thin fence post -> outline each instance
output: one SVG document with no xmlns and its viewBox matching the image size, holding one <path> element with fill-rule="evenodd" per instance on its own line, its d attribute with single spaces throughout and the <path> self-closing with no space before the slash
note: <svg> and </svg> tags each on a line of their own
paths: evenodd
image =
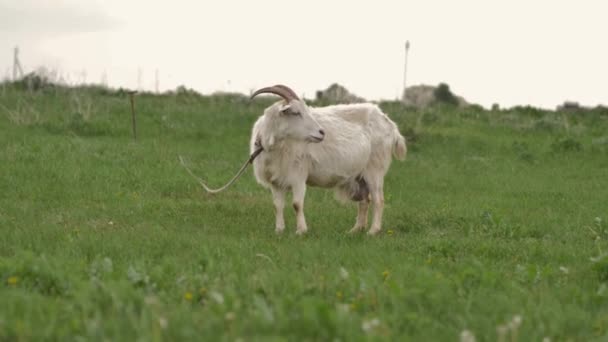
<svg viewBox="0 0 608 342">
<path fill-rule="evenodd" d="M 135 110 L 134 97 L 134 95 L 138 92 L 136 91 L 128 91 L 129 96 L 130 100 L 132 119 L 132 128 L 133 136 L 134 140 L 137 140 L 136 118 Z"/>
</svg>

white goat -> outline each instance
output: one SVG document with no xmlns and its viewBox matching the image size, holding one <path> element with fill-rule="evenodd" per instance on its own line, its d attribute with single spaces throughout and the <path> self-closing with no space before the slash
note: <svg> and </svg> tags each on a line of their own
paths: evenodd
<svg viewBox="0 0 608 342">
<path fill-rule="evenodd" d="M 384 177 L 390 165 L 393 154 L 397 159 L 404 160 L 407 151 L 405 139 L 399 132 L 396 124 L 373 103 L 340 105 L 316 108 L 309 107 L 289 88 L 282 84 L 257 90 L 251 98 L 263 93 L 271 93 L 281 96 L 283 100 L 268 107 L 254 125 L 250 142 L 251 156 L 234 177 L 224 186 L 218 189 L 209 189 L 202 180 L 197 178 L 206 191 L 213 193 L 221 192 L 237 180 L 249 163 L 253 163 L 256 180 L 263 186 L 271 189 L 276 213 L 276 232 L 281 233 L 285 227 L 283 212 L 286 194 L 290 189 L 293 194 L 293 206 L 296 212 L 297 224 L 296 234 L 303 234 L 308 230 L 304 214 L 304 199 L 307 185 L 335 189 L 337 194 L 358 202 L 358 215 L 351 233 L 364 229 L 366 225 L 370 198 L 374 208 L 372 224 L 368 234 L 377 234 L 381 229 L 384 200 L 383 189 Z"/>
<path fill-rule="evenodd" d="M 392 155 L 401 160 L 405 158 L 407 150 L 404 138 L 399 132 L 396 124 L 374 104 L 339 105 L 318 108 L 308 107 L 289 87 L 278 85 L 260 89 L 253 94 L 252 98 L 261 93 L 272 93 L 280 96 L 285 100 L 276 103 L 266 109 L 253 128 L 250 147 L 253 154 L 261 147 L 264 151 L 253 162 L 255 177 L 259 184 L 271 189 L 276 213 L 276 233 L 282 232 L 285 227 L 283 212 L 286 192 L 291 189 L 293 196 L 293 204 L 297 220 L 296 234 L 306 233 L 307 229 L 304 213 L 304 199 L 307 185 L 335 189 L 338 194 L 358 202 L 358 213 L 355 225 L 349 232 L 355 232 L 366 228 L 370 196 L 374 209 L 372 224 L 368 234 L 377 234 L 381 229 L 384 200 L 383 189 L 384 177 L 391 163 Z"/>
</svg>

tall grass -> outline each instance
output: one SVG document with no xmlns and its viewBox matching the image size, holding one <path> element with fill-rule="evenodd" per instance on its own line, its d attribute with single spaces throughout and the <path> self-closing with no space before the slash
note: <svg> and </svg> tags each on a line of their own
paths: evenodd
<svg viewBox="0 0 608 342">
<path fill-rule="evenodd" d="M 249 176 L 220 196 L 207 196 L 179 165 L 178 154 L 187 157 L 192 168 L 212 185 L 224 182 L 247 156 L 251 125 L 270 100 L 250 102 L 239 96 L 203 96 L 187 91 L 161 95 L 137 95 L 138 142 L 131 138 L 129 105 L 125 92 L 92 87 L 82 88 L 43 87 L 33 90 L 9 83 L 0 94 L 0 340 L 326 340 L 452 340 L 474 336 L 479 340 L 602 340 L 608 338 L 608 234 L 607 225 L 608 114 L 602 108 L 579 112 L 548 112 L 526 107 L 491 112 L 478 108 L 435 107 L 423 110 L 406 109 L 398 103 L 380 103 L 408 138 L 408 160 L 394 163 L 387 177 L 384 234 L 374 238 L 345 234 L 355 221 L 355 207 L 337 203 L 327 191 L 310 188 L 305 209 L 311 233 L 297 238 L 293 215 L 287 215 L 287 233 L 276 237 L 270 195 Z"/>
</svg>

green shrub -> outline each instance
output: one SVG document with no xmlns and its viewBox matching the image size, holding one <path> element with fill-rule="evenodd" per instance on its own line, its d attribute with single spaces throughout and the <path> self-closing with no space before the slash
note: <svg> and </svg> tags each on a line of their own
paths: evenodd
<svg viewBox="0 0 608 342">
<path fill-rule="evenodd" d="M 583 145 L 578 141 L 573 138 L 569 137 L 563 137 L 558 139 L 551 144 L 551 150 L 556 153 L 573 152 L 578 152 L 583 150 Z"/>
<path fill-rule="evenodd" d="M 449 87 L 450 86 L 445 83 L 440 83 L 436 89 L 434 90 L 434 94 L 435 100 L 439 103 L 449 104 L 452 105 L 456 105 L 458 104 L 458 100 L 451 91 Z"/>
</svg>

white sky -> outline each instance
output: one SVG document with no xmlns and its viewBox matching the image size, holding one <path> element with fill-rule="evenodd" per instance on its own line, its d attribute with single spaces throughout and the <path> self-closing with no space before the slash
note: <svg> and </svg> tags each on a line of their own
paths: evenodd
<svg viewBox="0 0 608 342">
<path fill-rule="evenodd" d="M 515 0 L 505 1 L 483 0 L 406 0 L 342 1 L 232 0 L 164 1 L 142 0 L 0 0 L 0 77 L 8 74 L 12 66 L 12 48 L 18 44 L 21 49 L 21 61 L 27 72 L 41 65 L 71 74 L 72 81 L 77 78 L 76 73 L 86 70 L 88 82 L 99 82 L 105 70 L 111 86 L 137 87 L 138 69 L 143 70 L 143 88 L 153 90 L 155 69 L 159 69 L 161 89 L 171 89 L 182 84 L 207 94 L 218 89 L 249 93 L 250 89 L 283 82 L 308 97 L 335 82 L 342 84 L 355 93 L 369 99 L 394 99 L 400 94 L 403 80 L 404 41 L 411 41 L 408 71 L 408 85 L 448 83 L 454 92 L 472 102 L 488 106 L 496 102 L 502 106 L 529 105 L 552 108 L 566 100 L 578 101 L 585 105 L 608 104 L 608 0 Z"/>
</svg>

